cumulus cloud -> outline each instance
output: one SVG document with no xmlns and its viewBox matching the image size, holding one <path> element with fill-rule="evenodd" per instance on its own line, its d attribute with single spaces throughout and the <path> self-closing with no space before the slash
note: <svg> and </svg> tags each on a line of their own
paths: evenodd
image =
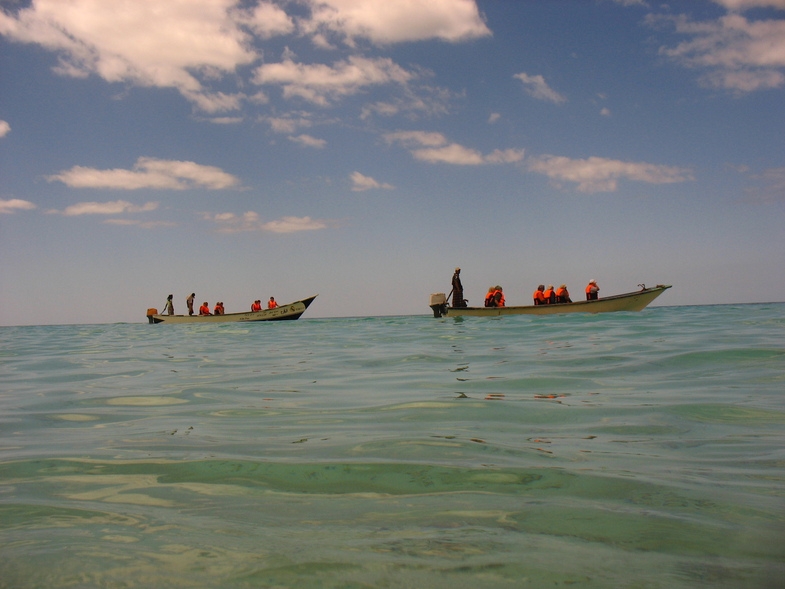
<svg viewBox="0 0 785 589">
<path fill-rule="evenodd" d="M 37 208 L 36 205 L 29 201 L 18 199 L 10 199 L 8 200 L 0 199 L 0 214 L 11 214 L 20 210 L 31 210 Z"/>
<path fill-rule="evenodd" d="M 58 54 L 57 74 L 72 77 L 98 76 L 108 82 L 118 82 L 151 87 L 174 88 L 204 111 L 213 112 L 237 108 L 241 96 L 209 91 L 203 85 L 204 80 L 235 72 L 236 68 L 253 62 L 257 57 L 250 44 L 251 38 L 238 24 L 246 23 L 258 30 L 263 26 L 255 15 L 232 10 L 236 0 L 183 0 L 163 2 L 111 2 L 104 0 L 36 0 L 31 5 L 12 14 L 0 11 L 0 33 L 14 41 L 39 45 Z M 263 17 L 280 10 L 264 2 Z"/>
<path fill-rule="evenodd" d="M 559 185 L 564 182 L 576 183 L 578 191 L 590 193 L 597 192 L 612 192 L 616 190 L 620 179 L 624 179 L 654 184 L 662 184 L 682 182 L 694 179 L 691 171 L 684 168 L 634 162 L 627 162 L 597 157 L 590 157 L 586 159 L 572 159 L 561 156 L 545 155 L 527 160 L 527 167 L 530 171 L 546 175 Z"/>
<path fill-rule="evenodd" d="M 374 189 L 393 189 L 394 187 L 387 183 L 380 183 L 372 177 L 366 176 L 355 170 L 350 176 L 352 183 L 352 191 L 364 191 Z"/>
<path fill-rule="evenodd" d="M 66 216 L 97 215 L 112 215 L 124 213 L 136 213 L 153 211 L 159 207 L 159 202 L 148 202 L 143 205 L 139 206 L 123 200 L 103 202 L 82 202 L 66 207 L 62 214 Z"/>
<path fill-rule="evenodd" d="M 317 138 L 307 134 L 302 134 L 297 136 L 290 136 L 289 139 L 291 141 L 299 144 L 306 147 L 310 147 L 318 149 L 324 148 L 328 142 L 326 140 Z"/>
<path fill-rule="evenodd" d="M 310 19 L 301 24 L 303 32 L 315 34 L 322 45 L 327 44 L 324 32 L 336 34 L 352 45 L 354 38 L 364 38 L 379 45 L 434 39 L 455 42 L 489 36 L 491 32 L 484 22 L 474 0 L 429 0 L 425 2 L 415 2 L 408 0 L 308 0 L 313 10 Z"/>
<path fill-rule="evenodd" d="M 477 150 L 454 143 L 450 143 L 442 133 L 417 131 L 399 131 L 385 134 L 384 138 L 387 143 L 397 143 L 410 150 L 411 154 L 417 159 L 431 163 L 445 163 L 457 165 L 472 165 L 514 163 L 524 159 L 524 149 L 495 150 L 489 154 L 484 155 Z"/>
<path fill-rule="evenodd" d="M 226 189 L 239 185 L 239 179 L 217 167 L 202 165 L 187 161 L 163 160 L 141 156 L 131 170 L 121 169 L 100 170 L 76 165 L 70 169 L 48 177 L 48 181 L 59 181 L 73 188 L 94 188 L 124 190 L 152 189 L 183 190 L 197 188 L 204 188 L 214 190 Z"/>
<path fill-rule="evenodd" d="M 0 137 L 3 137 L 8 134 L 11 130 L 10 124 L 6 121 L 4 120 L 0 120 Z"/>
<path fill-rule="evenodd" d="M 537 99 L 558 104 L 566 102 L 567 98 L 550 88 L 545 81 L 544 77 L 540 75 L 529 75 L 525 73 L 514 74 L 513 77 L 521 81 L 526 92 L 531 96 Z"/>
<path fill-rule="evenodd" d="M 410 73 L 387 58 L 367 58 L 359 56 L 350 56 L 347 60 L 338 62 L 333 65 L 297 63 L 287 56 L 282 62 L 265 64 L 256 69 L 252 81 L 259 85 L 281 85 L 285 98 L 298 97 L 315 104 L 325 106 L 336 99 L 357 93 L 367 87 L 389 84 L 405 84 L 414 78 L 414 74 Z"/>
<path fill-rule="evenodd" d="M 328 227 L 328 221 L 313 219 L 308 216 L 302 217 L 286 216 L 276 220 L 264 222 L 258 213 L 251 210 L 240 215 L 232 213 L 202 213 L 203 219 L 214 222 L 218 227 L 217 231 L 223 233 L 232 233 L 258 231 L 263 231 L 277 233 L 290 233 L 323 229 Z"/>
<path fill-rule="evenodd" d="M 785 20 L 765 20 L 751 21 L 739 13 L 730 13 L 714 21 L 695 22 L 683 16 L 674 18 L 651 17 L 647 20 L 653 25 L 665 22 L 672 23 L 677 33 L 689 38 L 673 47 L 661 47 L 659 52 L 683 66 L 703 71 L 700 81 L 709 86 L 741 92 L 747 92 L 782 87 L 785 83 Z M 731 2 L 722 3 L 739 8 L 764 5 L 759 3 Z"/>
</svg>

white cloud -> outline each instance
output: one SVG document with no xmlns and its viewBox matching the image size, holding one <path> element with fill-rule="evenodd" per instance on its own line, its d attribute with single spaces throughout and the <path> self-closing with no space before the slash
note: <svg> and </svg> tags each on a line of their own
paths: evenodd
<svg viewBox="0 0 785 589">
<path fill-rule="evenodd" d="M 491 113 L 491 114 L 488 119 L 488 124 L 493 124 L 497 122 L 501 119 L 501 115 L 498 113 Z"/>
<path fill-rule="evenodd" d="M 388 58 L 368 58 L 357 56 L 351 56 L 345 61 L 340 61 L 332 67 L 321 64 L 308 65 L 295 62 L 289 57 L 278 63 L 265 64 L 256 69 L 253 78 L 253 82 L 260 85 L 280 85 L 286 98 L 298 97 L 318 105 L 325 106 L 335 99 L 358 93 L 366 87 L 390 84 L 405 84 L 414 78 L 413 74 L 400 67 Z"/>
<path fill-rule="evenodd" d="M 496 150 L 485 156 L 480 151 L 454 143 L 449 143 L 442 134 L 435 132 L 411 131 L 399 131 L 385 134 L 384 139 L 390 144 L 397 143 L 409 149 L 413 156 L 417 159 L 431 163 L 445 163 L 457 165 L 474 165 L 508 163 L 514 163 L 522 160 L 524 156 L 524 150 L 520 149 Z"/>
<path fill-rule="evenodd" d="M 162 160 L 146 157 L 140 157 L 132 170 L 119 169 L 101 170 L 79 166 L 75 166 L 58 174 L 48 177 L 48 181 L 59 181 L 73 188 L 94 188 L 123 190 L 154 189 L 183 190 L 197 188 L 203 188 L 215 190 L 230 188 L 239 185 L 239 179 L 213 166 L 206 166 L 187 161 Z"/>
<path fill-rule="evenodd" d="M 247 14 L 231 11 L 236 0 L 172 0 L 164 2 L 146 1 L 117 3 L 104 0 L 36 0 L 29 7 L 21 9 L 14 15 L 0 11 L 0 33 L 17 42 L 38 44 L 59 54 L 58 74 L 73 77 L 98 76 L 108 82 L 130 83 L 142 86 L 175 88 L 200 108 L 209 112 L 237 108 L 240 97 L 206 91 L 199 78 L 200 74 L 206 79 L 233 72 L 239 66 L 250 63 L 258 57 L 250 46 L 250 36 L 241 29 L 234 19 L 241 15 L 248 22 Z"/>
<path fill-rule="evenodd" d="M 148 202 L 143 205 L 139 206 L 123 200 L 103 202 L 82 202 L 66 207 L 62 214 L 66 216 L 96 215 L 112 215 L 124 213 L 135 213 L 152 211 L 158 209 L 159 203 L 155 202 Z M 58 211 L 49 211 L 53 213 Z"/>
<path fill-rule="evenodd" d="M 307 134 L 302 134 L 297 136 L 290 136 L 289 139 L 291 141 L 299 144 L 306 147 L 310 147 L 318 149 L 324 148 L 328 142 L 326 140 L 317 138 Z"/>
<path fill-rule="evenodd" d="M 252 29 L 260 38 L 267 39 L 277 36 L 291 34 L 295 29 L 295 25 L 291 17 L 288 16 L 284 10 L 270 2 L 262 1 L 257 5 L 246 10 L 237 11 L 238 21 Z"/>
<path fill-rule="evenodd" d="M 744 92 L 782 87 L 785 83 L 785 20 L 768 20 L 750 21 L 739 14 L 731 13 L 715 21 L 694 22 L 684 17 L 666 19 L 674 24 L 676 32 L 691 38 L 673 47 L 661 47 L 660 52 L 686 67 L 704 70 L 701 81 L 709 86 Z M 665 19 L 651 17 L 648 22 L 655 24 Z"/>
<path fill-rule="evenodd" d="M 6 121 L 4 120 L 0 120 L 0 137 L 3 137 L 7 135 L 11 130 L 10 124 Z"/>
<path fill-rule="evenodd" d="M 241 215 L 236 215 L 232 213 L 203 213 L 202 216 L 205 220 L 215 222 L 218 227 L 217 231 L 223 233 L 232 233 L 256 231 L 264 231 L 276 233 L 290 233 L 323 229 L 328 226 L 328 221 L 313 219 L 308 216 L 303 217 L 285 216 L 278 220 L 263 222 L 257 212 L 249 211 Z"/>
<path fill-rule="evenodd" d="M 383 136 L 386 142 L 390 144 L 395 143 L 399 143 L 407 147 L 420 146 L 432 146 L 434 147 L 443 145 L 447 143 L 445 136 L 437 132 L 411 131 L 398 131 L 384 134 Z"/>
<path fill-rule="evenodd" d="M 354 38 L 365 38 L 376 44 L 385 44 L 436 39 L 454 42 L 488 36 L 492 34 L 483 21 L 474 0 L 430 0 L 426 1 L 398 0 L 310 0 L 312 14 L 310 19 L 301 23 L 303 31 L 319 35 L 319 41 L 323 46 L 326 42 L 323 32 L 333 32 L 352 44 Z"/>
<path fill-rule="evenodd" d="M 292 134 L 299 128 L 312 126 L 312 122 L 308 118 L 302 117 L 294 117 L 289 116 L 285 117 L 269 117 L 263 118 L 270 126 L 272 131 L 276 133 L 288 134 Z"/>
<path fill-rule="evenodd" d="M 627 162 L 597 157 L 590 157 L 586 159 L 572 159 L 560 156 L 545 155 L 537 158 L 532 158 L 527 161 L 527 166 L 530 171 L 545 174 L 558 184 L 565 182 L 577 183 L 577 191 L 590 193 L 595 192 L 612 192 L 616 190 L 620 179 L 625 179 L 654 184 L 661 184 L 683 182 L 693 179 L 691 171 L 684 168 L 643 163 Z"/>
<path fill-rule="evenodd" d="M 102 223 L 119 226 L 130 226 L 139 227 L 145 229 L 150 229 L 160 227 L 172 227 L 177 225 L 176 223 L 163 221 L 142 221 L 134 219 L 106 219 Z"/>
<path fill-rule="evenodd" d="M 769 7 L 783 9 L 785 10 L 785 0 L 714 0 L 716 3 L 721 5 L 727 9 L 733 11 L 742 11 L 754 8 L 763 7 Z"/>
<path fill-rule="evenodd" d="M 387 183 L 381 183 L 371 177 L 366 176 L 356 171 L 349 175 L 353 185 L 352 187 L 352 191 L 364 191 L 372 189 L 393 189 L 394 187 Z"/>
<path fill-rule="evenodd" d="M 549 87 L 542 75 L 536 75 L 532 76 L 525 73 L 520 73 L 512 76 L 523 83 L 525 91 L 531 96 L 537 99 L 555 103 L 557 104 L 566 102 L 567 98 Z"/>
<path fill-rule="evenodd" d="M 37 208 L 36 205 L 29 201 L 18 199 L 12 199 L 8 200 L 0 199 L 0 214 L 11 214 L 19 210 L 31 210 Z"/>
</svg>

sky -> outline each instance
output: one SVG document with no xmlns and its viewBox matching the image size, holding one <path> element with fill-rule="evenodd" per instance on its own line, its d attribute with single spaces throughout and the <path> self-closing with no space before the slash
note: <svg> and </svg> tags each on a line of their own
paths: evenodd
<svg viewBox="0 0 785 589">
<path fill-rule="evenodd" d="M 565 284 L 578 299 L 589 279 L 597 279 L 601 296 L 637 290 L 639 285 L 673 284 L 656 304 L 687 305 L 785 301 L 785 0 L 300 0 L 3 0 L 0 4 L 0 325 L 145 322 L 148 307 L 162 308 L 170 293 L 180 314 L 191 291 L 199 301 L 224 302 L 227 312 L 247 311 L 254 299 L 288 302 L 319 294 L 305 317 L 429 314 L 429 294 L 450 291 L 450 276 L 459 265 L 468 304 L 480 305 L 489 286 L 502 285 L 508 305 L 529 304 L 537 284 Z"/>
</svg>

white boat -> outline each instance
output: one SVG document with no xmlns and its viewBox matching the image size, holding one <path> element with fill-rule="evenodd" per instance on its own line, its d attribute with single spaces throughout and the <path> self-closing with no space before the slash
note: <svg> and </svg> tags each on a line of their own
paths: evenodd
<svg viewBox="0 0 785 589">
<path fill-rule="evenodd" d="M 273 309 L 264 309 L 260 311 L 253 311 L 237 313 L 229 313 L 221 315 L 173 315 L 159 314 L 155 308 L 148 309 L 147 316 L 149 323 L 153 324 L 162 323 L 205 323 L 246 322 L 291 320 L 298 319 L 318 295 L 314 295 L 308 298 L 279 306 Z"/>
<path fill-rule="evenodd" d="M 672 285 L 658 285 L 652 288 L 648 288 L 640 284 L 641 290 L 597 299 L 565 303 L 538 305 L 494 307 L 463 307 L 459 308 L 448 306 L 446 296 L 442 293 L 431 294 L 430 305 L 435 317 L 476 316 L 494 317 L 498 316 L 528 314 L 537 315 L 544 315 L 581 312 L 586 313 L 598 313 L 623 311 L 634 312 L 640 311 Z"/>
</svg>

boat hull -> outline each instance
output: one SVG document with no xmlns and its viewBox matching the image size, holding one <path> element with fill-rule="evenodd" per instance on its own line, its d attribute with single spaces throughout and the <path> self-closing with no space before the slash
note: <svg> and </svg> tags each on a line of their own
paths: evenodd
<svg viewBox="0 0 785 589">
<path fill-rule="evenodd" d="M 187 323 L 197 323 L 201 324 L 214 323 L 247 322 L 295 320 L 300 317 L 318 295 L 277 307 L 273 309 L 267 309 L 260 311 L 237 313 L 232 313 L 221 315 L 207 315 L 203 316 L 197 315 L 169 315 L 155 314 L 147 315 L 149 323 L 170 323 L 174 324 Z"/>
<path fill-rule="evenodd" d="M 569 303 L 542 305 L 498 307 L 472 307 L 456 308 L 443 305 L 430 305 L 436 317 L 444 316 L 448 317 L 463 316 L 493 317 L 511 315 L 543 315 L 573 313 L 599 313 L 624 311 L 629 312 L 637 312 L 642 310 L 672 285 L 658 285 L 652 288 L 644 288 L 639 291 L 611 296 L 590 301 L 580 301 Z"/>
</svg>

